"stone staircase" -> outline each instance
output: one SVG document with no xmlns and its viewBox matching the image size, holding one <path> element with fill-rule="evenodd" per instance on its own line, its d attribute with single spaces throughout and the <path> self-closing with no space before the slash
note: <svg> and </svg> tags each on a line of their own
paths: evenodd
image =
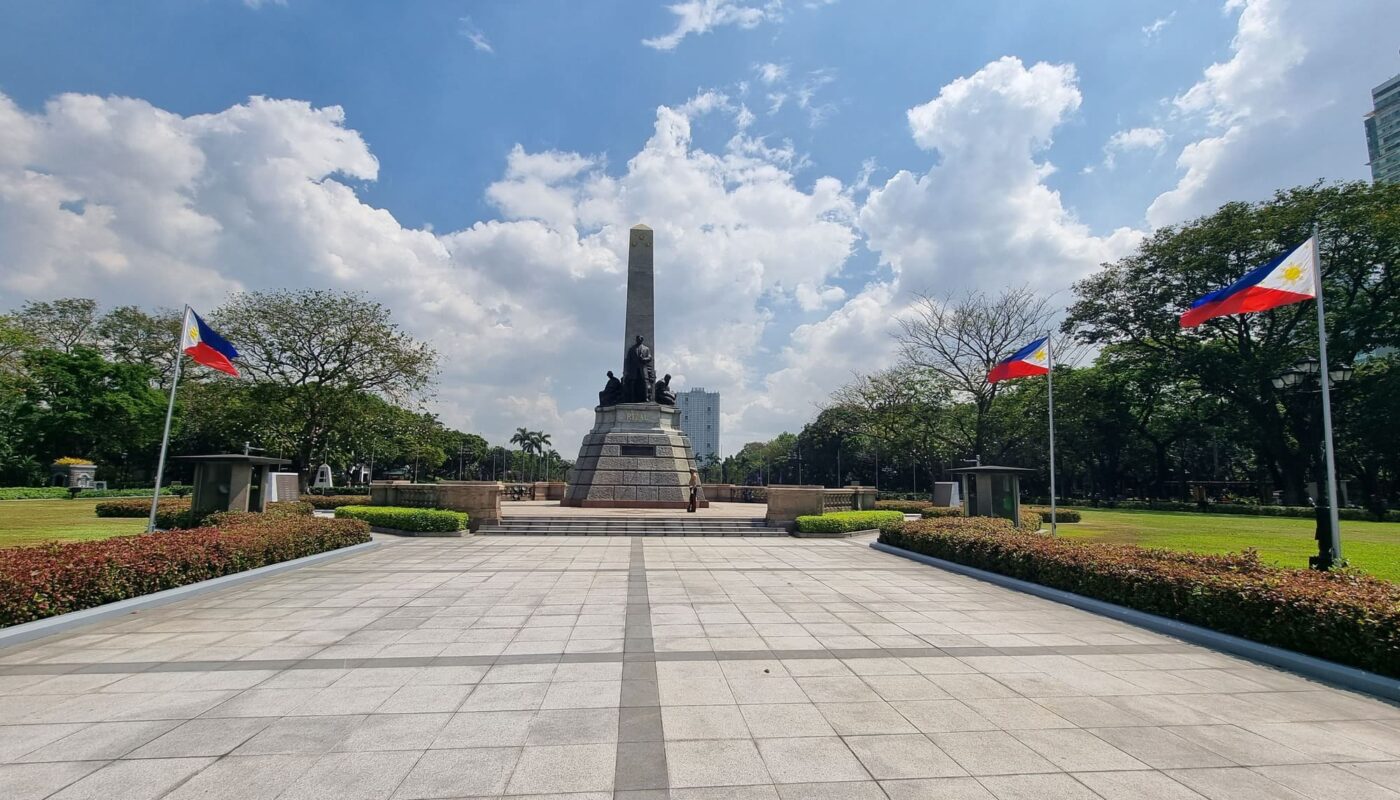
<svg viewBox="0 0 1400 800">
<path fill-rule="evenodd" d="M 692 517 L 676 516 L 533 516 L 504 517 L 497 525 L 484 525 L 477 531 L 477 535 L 558 535 L 581 536 L 726 536 L 730 537 L 785 536 L 789 535 L 785 529 L 769 527 L 763 517 L 745 518 L 696 516 Z"/>
</svg>

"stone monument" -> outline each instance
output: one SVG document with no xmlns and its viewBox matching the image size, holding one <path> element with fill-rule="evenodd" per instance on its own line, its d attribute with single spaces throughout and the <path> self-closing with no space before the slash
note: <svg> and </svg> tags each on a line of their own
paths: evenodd
<svg viewBox="0 0 1400 800">
<path fill-rule="evenodd" d="M 680 411 L 675 408 L 669 374 L 658 383 L 654 347 L 653 229 L 639 224 L 629 231 L 628 277 L 622 377 L 620 381 L 609 371 L 607 384 L 600 394 L 593 429 L 583 440 L 574 468 L 570 471 L 563 506 L 613 508 L 687 508 L 689 475 L 694 466 L 692 444 L 679 427 Z"/>
</svg>

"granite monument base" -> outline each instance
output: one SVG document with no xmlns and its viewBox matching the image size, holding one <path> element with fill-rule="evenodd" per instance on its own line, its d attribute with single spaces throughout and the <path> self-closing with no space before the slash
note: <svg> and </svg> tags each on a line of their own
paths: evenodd
<svg viewBox="0 0 1400 800">
<path fill-rule="evenodd" d="M 691 444 L 679 427 L 680 411 L 675 408 L 652 403 L 624 403 L 596 408 L 594 428 L 584 438 L 577 460 L 569 475 L 562 505 L 591 508 L 666 508 L 683 509 L 688 506 L 690 470 L 694 467 Z M 701 500 L 699 506 L 708 507 L 708 501 Z"/>
</svg>

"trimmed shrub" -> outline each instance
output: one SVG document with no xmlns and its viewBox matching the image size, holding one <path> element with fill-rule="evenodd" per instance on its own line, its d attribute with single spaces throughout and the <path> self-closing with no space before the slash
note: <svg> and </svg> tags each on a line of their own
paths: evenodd
<svg viewBox="0 0 1400 800">
<path fill-rule="evenodd" d="M 303 501 L 275 501 L 266 504 L 264 513 L 285 516 L 312 516 L 315 510 L 311 503 Z"/>
<path fill-rule="evenodd" d="M 1005 521 L 976 518 L 964 520 L 923 520 L 882 528 L 880 541 L 896 547 L 1056 588 L 1391 676 L 1400 677 L 1400 586 L 1352 571 L 1323 572 L 1265 566 L 1254 551 L 1220 556 L 1074 541 L 1027 533 L 992 524 Z"/>
<path fill-rule="evenodd" d="M 363 522 L 248 513 L 220 528 L 210 527 L 86 541 L 0 549 L 0 626 L 12 625 L 96 606 L 309 555 L 369 541 L 368 527 Z"/>
<path fill-rule="evenodd" d="M 1079 510 L 1066 508 L 1057 506 L 1055 510 L 1057 523 L 1076 523 L 1081 521 L 1082 516 Z M 1021 506 L 1022 511 L 1034 511 L 1040 515 L 1043 523 L 1048 524 L 1050 520 L 1050 506 L 1026 505 Z"/>
<path fill-rule="evenodd" d="M 101 502 L 95 505 L 95 514 L 99 517 L 144 518 L 150 514 L 151 501 L 148 497 L 143 499 L 114 500 Z M 161 513 L 174 513 L 188 510 L 190 506 L 190 500 L 181 498 L 162 498 L 157 505 L 158 519 Z"/>
<path fill-rule="evenodd" d="M 74 466 L 81 465 L 88 466 L 95 465 L 93 461 L 84 458 L 76 457 L 61 457 L 53 460 L 52 465 L 57 466 Z"/>
<path fill-rule="evenodd" d="M 466 529 L 469 521 L 467 513 L 449 510 L 386 506 L 348 505 L 339 507 L 334 511 L 337 519 L 348 518 L 362 520 L 373 526 L 413 532 L 454 532 Z"/>
<path fill-rule="evenodd" d="M 801 516 L 796 519 L 797 531 L 805 533 L 846 533 L 864 530 L 879 529 L 881 525 L 903 521 L 903 512 L 890 510 L 874 510 L 872 511 L 853 511 L 835 512 L 821 515 Z"/>
<path fill-rule="evenodd" d="M 1106 500 L 1095 506 L 1076 500 L 1073 505 L 1087 508 L 1098 507 L 1111 509 L 1206 513 L 1236 515 L 1302 518 L 1315 519 L 1316 509 L 1310 506 L 1279 506 L 1242 503 L 1207 503 L 1203 506 L 1199 503 L 1167 500 Z M 1364 508 L 1338 508 L 1339 519 L 1350 521 L 1377 521 L 1377 516 Z M 1379 521 L 1400 522 L 1400 514 L 1388 511 Z"/>
<path fill-rule="evenodd" d="M 933 507 L 931 502 L 918 500 L 877 500 L 874 506 L 876 510 L 888 510 L 899 511 L 903 513 L 908 513 L 917 514 Z"/>
<path fill-rule="evenodd" d="M 315 509 L 332 510 L 347 505 L 366 505 L 369 501 L 369 495 L 351 495 L 347 494 L 331 495 L 324 495 L 304 494 L 299 498 L 301 502 L 309 503 Z"/>
<path fill-rule="evenodd" d="M 1020 510 L 1020 526 L 1022 530 L 1029 531 L 1036 531 L 1040 529 L 1042 524 L 1042 516 L 1036 511 L 1030 510 L 1023 506 Z"/>
<path fill-rule="evenodd" d="M 8 487 L 0 488 L 0 500 L 63 499 L 74 497 L 68 487 Z M 83 489 L 78 496 L 85 498 L 131 497 L 151 497 L 154 489 L 138 489 L 109 489 L 105 490 Z"/>
<path fill-rule="evenodd" d="M 922 510 L 921 515 L 925 518 L 937 518 L 960 517 L 964 514 L 960 506 L 946 507 L 938 506 L 932 506 Z"/>
</svg>

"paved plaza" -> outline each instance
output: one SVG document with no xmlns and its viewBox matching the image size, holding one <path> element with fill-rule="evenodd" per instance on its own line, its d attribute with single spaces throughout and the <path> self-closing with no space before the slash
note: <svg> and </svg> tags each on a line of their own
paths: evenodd
<svg viewBox="0 0 1400 800">
<path fill-rule="evenodd" d="M 1400 799 L 1400 708 L 1090 614 L 874 551 L 858 540 L 506 536 L 390 541 L 376 550 L 230 588 L 0 651 L 0 798 L 338 799 L 515 797 L 631 800 L 1019 798 Z"/>
</svg>

